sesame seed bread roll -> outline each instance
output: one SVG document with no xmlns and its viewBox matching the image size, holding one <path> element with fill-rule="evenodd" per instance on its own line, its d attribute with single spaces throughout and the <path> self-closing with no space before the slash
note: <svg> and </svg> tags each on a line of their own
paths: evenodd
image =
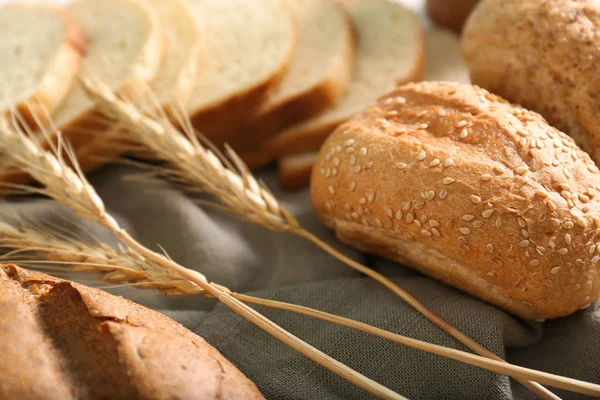
<svg viewBox="0 0 600 400">
<path fill-rule="evenodd" d="M 533 1 L 511 0 L 484 0 L 476 7 L 467 22 L 462 41 L 462 49 L 468 64 L 472 82 L 502 96 L 512 102 L 518 103 L 541 114 L 554 126 L 573 137 L 579 146 L 590 154 L 596 163 L 600 166 L 600 123 L 599 112 L 600 70 L 598 66 L 600 58 L 600 2 L 591 0 L 555 0 Z"/>
<path fill-rule="evenodd" d="M 540 115 L 509 103 L 476 86 L 455 83 L 423 82 L 400 87 L 336 130 L 322 147 L 311 177 L 311 197 L 316 210 L 326 225 L 334 229 L 340 240 L 362 250 L 396 260 L 524 318 L 539 319 L 563 316 L 588 306 L 599 297 L 600 201 L 598 196 L 600 172 L 588 155 L 577 147 L 571 138 L 549 125 Z"/>
</svg>

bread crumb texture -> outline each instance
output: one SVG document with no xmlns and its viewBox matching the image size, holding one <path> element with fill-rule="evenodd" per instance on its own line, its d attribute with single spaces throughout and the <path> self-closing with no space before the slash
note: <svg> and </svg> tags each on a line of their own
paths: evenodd
<svg viewBox="0 0 600 400">
<path fill-rule="evenodd" d="M 399 87 L 336 130 L 323 146 L 313 170 L 311 196 L 317 211 L 326 224 L 334 229 L 341 240 L 360 248 L 404 263 L 523 317 L 535 319 L 558 317 L 588 306 L 599 296 L 598 262 L 600 258 L 600 205 L 597 194 L 600 189 L 600 172 L 588 155 L 577 147 L 571 138 L 549 125 L 540 115 L 510 103 L 476 86 L 437 82 L 423 82 Z"/>
</svg>

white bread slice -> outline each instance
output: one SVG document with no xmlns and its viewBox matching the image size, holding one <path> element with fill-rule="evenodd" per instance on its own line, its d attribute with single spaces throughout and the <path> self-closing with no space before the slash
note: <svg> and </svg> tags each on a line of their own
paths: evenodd
<svg viewBox="0 0 600 400">
<path fill-rule="evenodd" d="M 334 128 L 399 84 L 420 78 L 423 71 L 424 43 L 422 28 L 417 15 L 402 5 L 388 0 L 348 0 L 344 3 L 353 22 L 358 36 L 358 42 L 355 66 L 352 79 L 346 94 L 335 107 L 312 119 L 290 128 L 265 143 L 264 149 L 278 158 L 295 153 L 317 150 Z"/>
<path fill-rule="evenodd" d="M 426 62 L 424 80 L 429 81 L 447 81 L 463 83 L 470 83 L 469 73 L 464 58 L 460 49 L 460 40 L 458 35 L 451 31 L 443 29 L 431 29 L 425 33 L 426 45 Z"/>
<path fill-rule="evenodd" d="M 247 151 L 251 148 L 258 149 L 257 143 L 292 125 L 315 115 L 336 104 L 345 91 L 351 78 L 354 56 L 355 40 L 352 24 L 343 6 L 335 1 L 311 0 L 288 0 L 287 4 L 296 22 L 297 32 L 297 41 L 289 68 L 280 83 L 246 124 L 242 124 L 238 130 L 239 139 L 233 138 L 231 144 L 235 148 L 239 148 Z"/>
<path fill-rule="evenodd" d="M 203 43 L 199 41 L 197 25 L 191 13 L 191 9 L 185 0 L 146 0 L 146 5 L 152 8 L 155 12 L 161 25 L 165 40 L 164 53 L 156 78 L 152 81 L 150 88 L 159 105 L 168 112 L 175 113 L 184 111 L 194 87 L 199 51 Z M 79 147 L 76 152 L 82 168 L 84 172 L 89 172 L 123 153 L 124 146 L 120 145 L 122 133 L 117 128 L 108 133 L 96 137 Z"/>
<path fill-rule="evenodd" d="M 1 75 L 3 84 L 0 88 L 0 112 L 5 112 L 14 107 L 33 125 L 36 120 L 45 122 L 47 114 L 57 108 L 71 88 L 80 68 L 83 49 L 83 38 L 80 30 L 75 21 L 59 8 L 38 4 L 11 4 L 0 7 L 0 27 L 2 27 L 2 39 L 0 43 L 0 53 L 2 57 Z"/>
<path fill-rule="evenodd" d="M 163 38 L 161 28 L 154 12 L 142 2 L 131 0 L 78 0 L 68 7 L 68 11 L 80 25 L 88 44 L 81 74 L 91 74 L 106 83 L 113 91 L 131 93 L 140 83 L 152 80 L 156 75 L 163 53 Z M 92 139 L 88 133 L 98 133 L 108 126 L 99 122 L 94 103 L 85 92 L 80 82 L 77 82 L 62 105 L 53 116 L 54 123 L 76 148 Z"/>
<path fill-rule="evenodd" d="M 291 15 L 282 0 L 263 0 L 259 1 L 239 0 L 189 0 L 199 26 L 200 40 L 205 42 L 204 52 L 199 63 L 197 82 L 188 109 L 194 126 L 217 144 L 221 144 L 228 140 L 231 131 L 235 131 L 236 123 L 256 109 L 284 74 L 290 61 L 295 41 L 295 28 Z"/>
<path fill-rule="evenodd" d="M 308 187 L 313 167 L 318 155 L 318 152 L 305 152 L 291 155 L 281 159 L 278 162 L 278 170 L 281 187 L 285 190 L 292 191 L 302 189 Z"/>
</svg>

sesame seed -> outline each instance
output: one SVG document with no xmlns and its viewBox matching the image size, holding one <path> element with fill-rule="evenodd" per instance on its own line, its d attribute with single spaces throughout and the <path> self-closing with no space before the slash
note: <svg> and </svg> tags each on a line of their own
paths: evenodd
<svg viewBox="0 0 600 400">
<path fill-rule="evenodd" d="M 406 99 L 400 96 L 396 96 L 398 97 L 395 97 L 395 102 L 399 104 L 404 104 L 406 103 Z"/>
<path fill-rule="evenodd" d="M 342 149 L 343 148 L 339 145 L 336 145 L 335 148 L 335 152 L 340 153 Z"/>
<path fill-rule="evenodd" d="M 550 280 L 545 280 L 544 284 L 549 288 L 551 288 L 553 286 L 553 282 Z"/>
<path fill-rule="evenodd" d="M 420 151 L 417 157 L 417 160 L 420 161 L 424 160 L 426 156 L 426 152 L 424 151 Z"/>
<path fill-rule="evenodd" d="M 439 109 L 438 111 L 438 115 L 441 116 L 446 116 L 447 112 L 443 109 Z"/>
<path fill-rule="evenodd" d="M 367 199 L 365 198 L 360 198 L 359 200 L 359 204 L 364 205 L 367 203 Z"/>
<path fill-rule="evenodd" d="M 367 170 L 372 168 L 373 166 L 373 162 L 367 162 L 369 163 L 365 164 L 364 169 Z"/>
<path fill-rule="evenodd" d="M 462 120 L 458 122 L 457 125 L 458 128 L 462 128 L 466 126 L 467 124 L 467 122 L 463 120 Z"/>
<path fill-rule="evenodd" d="M 440 160 L 439 159 L 435 159 L 433 160 L 429 163 L 429 167 L 435 167 L 439 165 L 440 164 Z"/>
<path fill-rule="evenodd" d="M 461 227 L 460 229 L 459 227 L 459 230 L 462 234 L 467 235 L 471 233 L 471 230 L 470 229 L 465 227 Z"/>
<path fill-rule="evenodd" d="M 403 214 L 401 210 L 398 210 L 396 213 L 395 217 L 397 220 L 401 220 L 403 216 Z"/>
<path fill-rule="evenodd" d="M 518 244 L 522 247 L 528 247 L 530 245 L 530 241 L 528 240 L 523 240 Z"/>
<path fill-rule="evenodd" d="M 416 225 L 419 229 L 420 228 L 422 227 L 422 223 L 419 220 L 415 219 L 413 222 L 415 226 Z"/>
<path fill-rule="evenodd" d="M 428 112 L 425 110 L 422 111 L 416 114 L 417 117 L 421 117 L 425 115 Z"/>
<path fill-rule="evenodd" d="M 473 225 L 475 228 L 479 228 L 483 226 L 483 221 L 475 221 L 473 224 Z"/>
<path fill-rule="evenodd" d="M 433 227 L 435 228 L 431 228 L 431 232 L 432 232 L 434 236 L 438 237 L 442 235 L 441 234 L 440 232 L 437 228 Z"/>
<path fill-rule="evenodd" d="M 589 249 L 589 254 L 592 255 L 596 249 L 596 245 L 591 245 Z"/>
<path fill-rule="evenodd" d="M 341 162 L 339 158 L 337 157 L 336 156 L 333 160 L 333 165 L 335 166 L 339 166 Z"/>
<path fill-rule="evenodd" d="M 536 259 L 535 259 L 529 262 L 530 267 L 531 266 L 535 266 L 534 267 L 539 265 L 540 263 L 540 261 Z"/>
<path fill-rule="evenodd" d="M 440 193 L 439 195 L 440 199 L 445 199 L 447 197 L 448 193 L 447 189 L 443 189 Z"/>
<path fill-rule="evenodd" d="M 431 189 L 428 193 L 428 195 L 427 199 L 429 200 L 433 200 L 435 196 L 435 192 L 432 190 Z"/>
<path fill-rule="evenodd" d="M 327 211 L 331 211 L 332 209 L 332 208 L 329 202 L 328 201 L 325 205 L 325 207 Z"/>
<path fill-rule="evenodd" d="M 594 264 L 595 265 L 598 261 L 600 258 L 600 256 L 597 255 L 593 257 L 591 261 L 593 265 Z"/>
<path fill-rule="evenodd" d="M 538 253 L 542 254 L 544 253 L 546 249 L 542 246 L 536 246 L 535 248 Z"/>
<path fill-rule="evenodd" d="M 563 226 L 564 229 L 569 229 L 573 228 L 574 224 L 572 223 L 574 222 L 568 221 L 564 223 Z"/>
<path fill-rule="evenodd" d="M 326 161 L 332 160 L 331 159 L 332 155 L 331 153 L 327 153 L 325 157 Z"/>
<path fill-rule="evenodd" d="M 498 228 L 501 228 L 503 224 L 503 223 L 500 217 L 498 217 L 495 222 L 495 226 Z"/>
<path fill-rule="evenodd" d="M 357 187 L 357 183 L 356 181 L 352 181 L 350 185 L 350 190 L 351 192 L 355 191 Z"/>
<path fill-rule="evenodd" d="M 578 195 L 579 200 L 583 202 L 583 203 L 587 203 L 591 200 L 590 199 L 588 196 L 581 194 Z"/>
<path fill-rule="evenodd" d="M 403 169 L 407 167 L 407 164 L 403 162 L 400 162 L 395 165 L 400 169 Z"/>
<path fill-rule="evenodd" d="M 427 199 L 429 195 L 427 190 L 421 192 L 421 197 L 425 199 Z"/>
<path fill-rule="evenodd" d="M 332 174 L 333 176 L 337 176 L 338 175 L 338 171 L 337 168 L 333 167 L 335 168 L 332 168 Z"/>
<path fill-rule="evenodd" d="M 470 249 L 470 247 L 466 245 L 462 245 L 464 246 L 461 246 L 461 249 L 465 251 L 469 251 Z"/>
<path fill-rule="evenodd" d="M 403 202 L 403 211 L 408 211 L 410 209 L 411 205 L 412 204 L 408 201 L 404 201 L 406 202 Z"/>
<path fill-rule="evenodd" d="M 572 241 L 571 235 L 569 234 L 565 234 L 564 240 L 565 238 L 565 243 L 568 245 L 570 245 Z"/>
<path fill-rule="evenodd" d="M 326 170 L 325 177 L 328 178 L 331 176 L 331 172 L 332 172 L 331 168 L 327 168 Z"/>
<path fill-rule="evenodd" d="M 526 167 L 521 166 L 516 168 L 515 171 L 517 174 L 521 175 L 525 174 L 528 170 L 528 168 Z"/>
<path fill-rule="evenodd" d="M 351 155 L 350 160 L 350 165 L 354 166 L 356 164 L 357 160 L 355 156 L 353 155 Z"/>
<path fill-rule="evenodd" d="M 429 221 L 429 225 L 433 227 L 439 227 L 440 225 L 439 221 L 432 219 L 430 220 Z"/>
<path fill-rule="evenodd" d="M 328 188 L 329 191 L 331 195 L 335 194 L 335 188 L 334 190 L 333 186 L 329 185 Z"/>
<path fill-rule="evenodd" d="M 481 175 L 480 179 L 483 181 L 488 181 L 492 179 L 492 176 L 491 175 L 486 173 L 486 174 Z"/>
<path fill-rule="evenodd" d="M 596 228 L 596 229 L 600 229 L 600 217 L 595 217 L 594 220 L 594 224 Z"/>
<path fill-rule="evenodd" d="M 427 129 L 429 125 L 427 123 L 423 123 L 419 125 L 418 128 L 421 129 Z"/>
<path fill-rule="evenodd" d="M 421 222 L 424 223 L 428 220 L 428 216 L 425 214 L 423 214 L 420 219 Z"/>
<path fill-rule="evenodd" d="M 492 243 L 488 243 L 486 247 L 488 251 L 488 252 L 492 253 L 494 251 L 494 247 Z"/>
<path fill-rule="evenodd" d="M 487 218 L 491 217 L 494 212 L 494 210 L 492 209 L 487 209 L 489 210 L 484 210 L 481 215 L 482 215 L 482 217 L 487 219 Z"/>
<path fill-rule="evenodd" d="M 584 266 L 585 264 L 583 260 L 581 259 L 577 259 L 575 263 L 578 266 Z M 571 263 L 566 263 L 569 264 Z"/>
<path fill-rule="evenodd" d="M 460 243 L 465 245 L 469 243 L 468 242 L 467 238 L 463 236 L 459 236 L 458 239 L 458 240 Z"/>
<path fill-rule="evenodd" d="M 462 139 L 466 138 L 468 136 L 468 132 L 466 128 L 465 128 L 460 132 L 459 137 Z"/>
<path fill-rule="evenodd" d="M 454 161 L 452 158 L 449 158 L 445 160 L 443 165 L 445 166 L 443 167 L 448 167 L 452 165 L 453 165 Z"/>
<path fill-rule="evenodd" d="M 427 237 L 433 236 L 432 235 L 432 233 L 424 229 L 422 231 L 421 229 L 421 234 Z"/>
<path fill-rule="evenodd" d="M 414 218 L 414 215 L 412 213 L 408 213 L 406 217 L 406 222 L 409 223 L 413 222 Z"/>
<path fill-rule="evenodd" d="M 391 208 L 387 207 L 385 207 L 385 210 L 386 214 L 389 218 L 393 218 L 393 210 Z"/>
<path fill-rule="evenodd" d="M 359 173 L 361 170 L 362 169 L 361 166 L 357 166 L 359 165 L 355 166 L 352 169 L 353 172 Z"/>
<path fill-rule="evenodd" d="M 524 229 L 522 229 L 521 232 L 522 236 L 526 237 L 524 238 L 529 238 L 530 234 L 529 236 L 529 232 Z"/>
<path fill-rule="evenodd" d="M 518 225 L 522 228 L 524 228 L 528 225 L 526 225 L 526 221 L 523 218 L 519 217 L 517 221 L 518 221 Z"/>
<path fill-rule="evenodd" d="M 359 219 L 360 217 L 358 213 L 354 212 L 351 215 L 353 219 Z"/>
<path fill-rule="evenodd" d="M 418 201 L 416 202 L 415 203 L 414 208 L 418 210 L 422 208 L 425 204 L 424 202 Z"/>
<path fill-rule="evenodd" d="M 569 192 L 562 190 L 564 191 L 560 191 L 562 192 L 560 193 L 563 198 L 567 200 L 571 198 L 571 196 Z"/>
<path fill-rule="evenodd" d="M 581 217 L 577 217 L 577 222 L 580 227 L 585 228 L 587 227 L 587 222 Z"/>
<path fill-rule="evenodd" d="M 473 203 L 477 204 L 481 203 L 482 199 L 478 196 L 474 195 L 471 195 L 470 198 Z"/>
<path fill-rule="evenodd" d="M 544 192 L 546 191 L 539 190 L 537 192 L 536 190 L 536 195 L 537 195 L 543 198 L 547 198 L 548 197 L 548 193 Z"/>
<path fill-rule="evenodd" d="M 557 249 L 557 253 L 560 255 L 566 255 L 568 253 L 568 249 L 566 248 L 562 248 L 558 250 Z"/>
<path fill-rule="evenodd" d="M 365 215 L 370 215 L 371 213 L 371 209 L 369 208 L 365 208 Z"/>
<path fill-rule="evenodd" d="M 367 149 L 364 147 L 363 146 L 360 150 L 361 155 L 366 155 L 367 153 Z"/>
<path fill-rule="evenodd" d="M 353 153 L 355 150 L 355 148 L 353 147 L 348 147 L 347 149 L 346 147 L 346 152 L 349 153 Z"/>
<path fill-rule="evenodd" d="M 370 193 L 367 197 L 367 199 L 369 202 L 373 202 L 375 198 L 375 194 L 374 193 Z"/>
<path fill-rule="evenodd" d="M 462 216 L 462 219 L 465 221 L 470 221 L 474 219 L 475 217 L 474 215 L 466 214 Z"/>
<path fill-rule="evenodd" d="M 354 144 L 355 143 L 355 139 L 349 139 L 344 142 L 344 146 L 348 147 Z"/>
<path fill-rule="evenodd" d="M 376 217 L 375 222 L 376 227 L 381 228 L 382 228 L 383 225 L 381 220 L 378 217 L 377 219 Z"/>
<path fill-rule="evenodd" d="M 452 184 L 455 180 L 449 177 L 447 177 L 442 180 L 443 185 L 444 184 L 447 185 Z"/>
<path fill-rule="evenodd" d="M 557 207 L 556 206 L 552 201 L 548 200 L 546 203 L 547 207 L 552 211 L 555 211 Z"/>
</svg>

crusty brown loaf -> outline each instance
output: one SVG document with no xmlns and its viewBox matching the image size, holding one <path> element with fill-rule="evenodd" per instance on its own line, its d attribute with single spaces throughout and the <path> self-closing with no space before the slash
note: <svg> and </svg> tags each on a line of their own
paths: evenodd
<svg viewBox="0 0 600 400">
<path fill-rule="evenodd" d="M 462 47 L 470 72 L 472 82 L 525 107 L 540 113 L 553 125 L 573 137 L 579 145 L 592 156 L 596 163 L 600 163 L 600 120 L 598 111 L 600 106 L 600 71 L 598 67 L 600 59 L 600 3 L 592 0 L 484 0 L 474 10 L 465 26 Z"/>
<path fill-rule="evenodd" d="M 105 292 L 13 266 L 0 267 L 0 373 L 0 399 L 134 399 L 258 399 L 262 397 L 255 386 L 217 351 L 202 339 L 166 316 Z"/>
<path fill-rule="evenodd" d="M 563 316 L 585 307 L 598 298 L 600 291 L 598 262 L 600 249 L 600 200 L 598 196 L 600 172 L 586 153 L 580 150 L 569 137 L 550 126 L 537 114 L 511 104 L 475 86 L 446 83 L 424 82 L 399 87 L 355 118 L 339 127 L 323 146 L 312 174 L 311 197 L 318 214 L 327 225 L 334 229 L 341 240 L 362 249 L 399 261 L 525 318 L 536 319 Z"/>
</svg>

